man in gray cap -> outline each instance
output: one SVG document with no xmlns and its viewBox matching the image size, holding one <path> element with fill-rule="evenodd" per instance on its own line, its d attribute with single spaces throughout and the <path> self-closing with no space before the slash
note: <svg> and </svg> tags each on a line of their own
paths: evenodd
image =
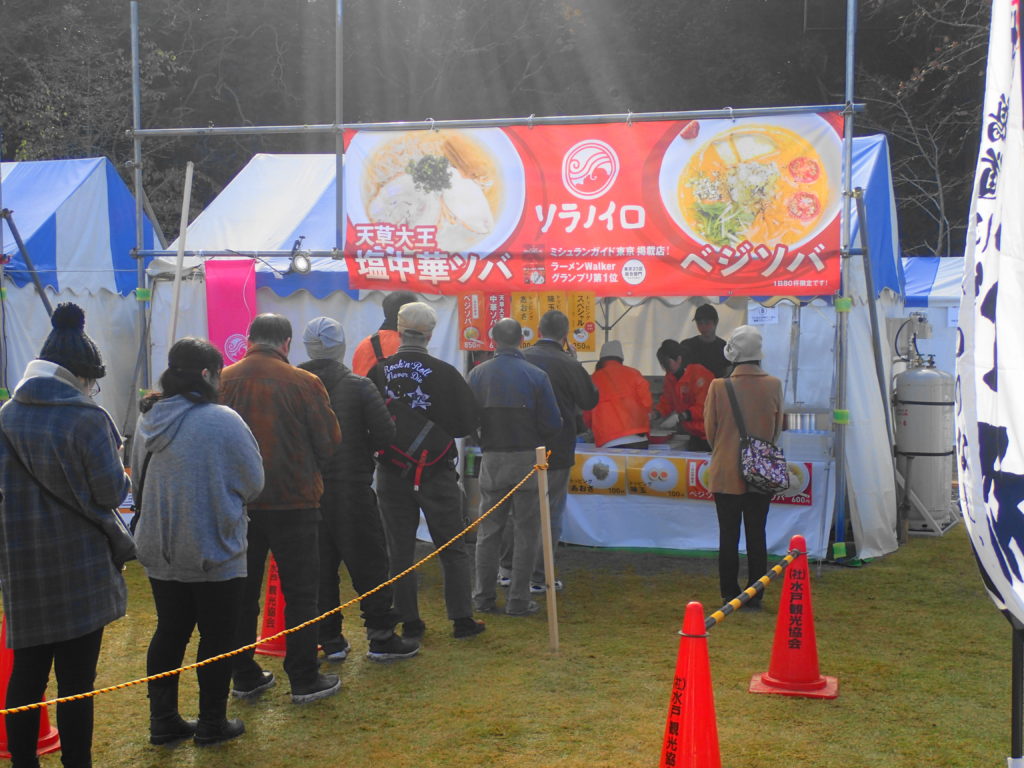
<svg viewBox="0 0 1024 768">
<path fill-rule="evenodd" d="M 388 400 L 399 400 L 449 438 L 465 437 L 478 426 L 478 409 L 472 392 L 459 372 L 452 366 L 430 355 L 426 350 L 436 323 L 436 312 L 424 302 L 404 304 L 398 312 L 396 324 L 401 343 L 397 351 L 373 369 L 371 377 Z M 408 569 L 414 561 L 417 528 L 421 509 L 436 547 L 444 544 L 461 532 L 468 523 L 463 512 L 462 492 L 455 470 L 458 454 L 453 440 L 446 453 L 419 474 L 404 470 L 385 461 L 380 462 L 377 480 L 393 575 Z M 484 624 L 473 618 L 470 552 L 463 536 L 439 554 L 444 574 L 445 602 L 455 637 L 469 637 L 484 631 Z M 403 623 L 403 637 L 421 638 L 426 629 L 418 610 L 416 573 L 410 573 L 395 584 L 395 606 Z"/>
<path fill-rule="evenodd" d="M 481 436 L 482 458 L 480 479 L 482 512 L 490 509 L 530 472 L 536 461 L 535 447 L 551 444 L 562 426 L 562 417 L 547 373 L 528 362 L 519 348 L 523 338 L 520 322 L 506 317 L 495 325 L 492 332 L 497 351 L 496 356 L 471 371 L 467 380 L 481 407 Z M 480 523 L 476 554 L 476 585 L 473 598 L 478 611 L 496 611 L 496 584 L 500 551 L 506 525 L 514 525 L 514 545 L 508 597 L 505 607 L 507 615 L 524 616 L 537 612 L 540 606 L 530 598 L 530 585 L 541 535 L 537 477 L 535 473 L 508 501 L 493 511 Z"/>
<path fill-rule="evenodd" d="M 343 363 L 346 346 L 343 328 L 336 320 L 320 316 L 307 323 L 302 340 L 310 360 L 297 366 L 318 376 L 328 392 L 331 405 L 345 438 L 331 458 L 323 464 L 324 493 L 320 500 L 321 517 L 319 533 L 320 567 L 318 610 L 321 615 L 340 605 L 339 568 L 344 561 L 356 593 L 363 594 L 388 580 L 388 560 L 386 542 L 375 493 L 372 487 L 374 467 L 373 452 L 386 447 L 395 437 L 395 428 L 379 392 L 370 380 L 352 373 Z M 411 658 L 419 652 L 419 642 L 398 636 L 394 630 L 399 618 L 392 606 L 393 590 L 386 586 L 360 602 L 369 646 L 367 657 L 375 662 Z M 328 661 L 341 661 L 347 657 L 351 645 L 342 633 L 342 614 L 336 613 L 318 623 L 320 644 Z"/>
</svg>

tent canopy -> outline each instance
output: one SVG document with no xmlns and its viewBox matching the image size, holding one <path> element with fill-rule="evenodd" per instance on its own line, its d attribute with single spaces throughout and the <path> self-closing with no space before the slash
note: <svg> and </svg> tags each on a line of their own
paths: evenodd
<svg viewBox="0 0 1024 768">
<path fill-rule="evenodd" d="M 135 244 L 135 205 L 134 198 L 107 158 L 81 159 L 13 162 L 0 163 L 0 190 L 2 206 L 11 210 L 15 224 L 42 284 L 58 293 L 70 291 L 80 295 L 107 291 L 127 296 L 135 289 L 137 264 L 130 253 Z M 11 258 L 3 270 L 18 287 L 28 284 L 32 279 L 6 220 L 0 230 L 4 258 Z M 153 230 L 148 218 L 144 223 L 144 248 L 152 248 Z"/>
<path fill-rule="evenodd" d="M 186 250 L 224 252 L 228 249 L 244 252 L 288 252 L 300 236 L 303 250 L 332 250 L 336 245 L 335 206 L 335 156 L 331 154 L 257 154 L 188 227 Z M 875 291 L 886 289 L 902 294 L 903 274 L 900 262 L 895 208 L 886 138 L 880 135 L 853 138 L 853 186 L 864 188 L 864 200 Z M 344 263 L 326 258 L 313 259 L 313 270 L 309 275 L 283 274 L 289 265 L 285 258 L 267 256 L 257 263 L 257 284 L 285 297 L 303 288 L 321 299 L 337 289 L 351 293 Z M 859 217 L 854 206 L 851 222 L 853 245 L 858 245 Z M 188 259 L 188 266 L 198 265 L 198 259 Z"/>
<path fill-rule="evenodd" d="M 962 257 L 904 257 L 902 261 L 905 278 L 905 307 L 947 306 L 959 303 L 962 295 L 961 284 L 963 277 L 964 261 Z"/>
</svg>

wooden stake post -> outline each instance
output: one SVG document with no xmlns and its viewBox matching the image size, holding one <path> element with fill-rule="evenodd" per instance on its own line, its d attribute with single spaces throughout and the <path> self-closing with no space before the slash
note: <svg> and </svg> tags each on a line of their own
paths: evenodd
<svg viewBox="0 0 1024 768">
<path fill-rule="evenodd" d="M 548 477 L 546 468 L 538 470 L 538 483 L 540 504 L 542 540 L 545 576 L 550 648 L 554 653 L 559 651 L 559 640 L 557 610 L 557 601 L 555 585 L 554 554 L 554 545 L 551 528 L 551 518 L 548 494 Z M 547 461 L 546 448 L 540 445 L 536 450 L 536 464 L 545 468 Z"/>
</svg>

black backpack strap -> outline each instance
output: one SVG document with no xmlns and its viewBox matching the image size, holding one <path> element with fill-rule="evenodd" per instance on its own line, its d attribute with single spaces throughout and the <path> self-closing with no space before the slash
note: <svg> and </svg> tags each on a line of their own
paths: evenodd
<svg viewBox="0 0 1024 768">
<path fill-rule="evenodd" d="M 373 333 L 370 337 L 370 342 L 376 357 L 378 363 L 383 361 L 385 358 L 380 340 L 379 331 Z"/>
</svg>

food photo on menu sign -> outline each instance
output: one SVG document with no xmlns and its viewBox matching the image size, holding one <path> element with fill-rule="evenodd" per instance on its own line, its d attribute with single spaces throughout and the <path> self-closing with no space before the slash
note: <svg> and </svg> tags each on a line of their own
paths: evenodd
<svg viewBox="0 0 1024 768">
<path fill-rule="evenodd" d="M 753 118 L 422 131 L 347 133 L 344 185 L 348 223 L 345 252 L 351 287 L 365 289 L 407 289 L 436 294 L 543 290 L 590 291 L 599 296 L 694 294 L 719 295 L 823 295 L 839 289 L 839 218 L 841 195 L 841 116 L 807 113 Z"/>
</svg>

